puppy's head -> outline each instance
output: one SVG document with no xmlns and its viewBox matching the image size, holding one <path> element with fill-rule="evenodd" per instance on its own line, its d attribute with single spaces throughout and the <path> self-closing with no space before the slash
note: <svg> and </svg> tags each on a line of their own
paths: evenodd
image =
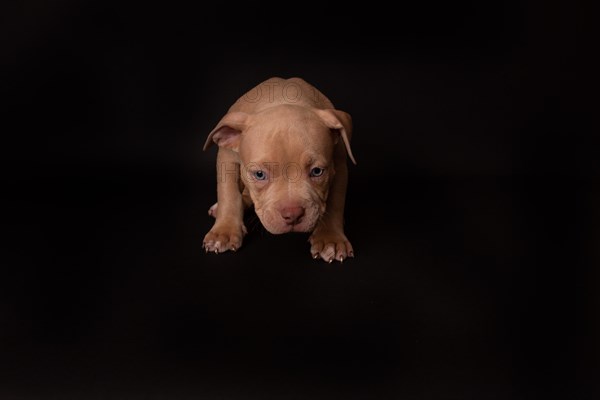
<svg viewBox="0 0 600 400">
<path fill-rule="evenodd" d="M 208 137 L 204 150 L 212 143 L 239 153 L 241 178 L 254 203 L 255 210 L 264 227 L 273 234 L 312 231 L 320 218 L 326 212 L 326 202 L 334 175 L 334 149 L 339 140 L 343 141 L 346 153 L 355 164 L 349 142 L 352 126 L 350 116 L 342 111 L 331 109 L 322 110 L 293 105 L 279 105 L 254 114 L 233 111 L 225 115 Z"/>
</svg>

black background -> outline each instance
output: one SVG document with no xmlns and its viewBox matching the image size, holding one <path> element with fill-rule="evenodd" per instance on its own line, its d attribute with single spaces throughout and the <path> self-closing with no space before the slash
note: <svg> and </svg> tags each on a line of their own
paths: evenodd
<svg viewBox="0 0 600 400">
<path fill-rule="evenodd" d="M 586 124 L 594 104 L 588 98 L 593 53 L 589 11 L 575 1 L 449 2 L 338 4 L 328 2 L 217 4 L 131 3 L 58 1 L 3 4 L 1 50 L 3 111 L 1 184 L 3 196 L 0 292 L 0 399 L 279 399 L 338 398 L 467 399 L 596 398 L 597 367 L 599 208 L 597 131 Z M 268 235 L 254 216 L 248 215 L 249 236 L 236 254 L 203 254 L 201 243 L 212 222 L 205 212 L 215 200 L 215 149 L 200 151 L 207 134 L 239 95 L 270 76 L 300 76 L 317 87 L 354 119 L 353 150 L 359 165 L 351 166 L 345 225 L 357 258 L 332 265 L 311 260 L 306 234 Z"/>
</svg>

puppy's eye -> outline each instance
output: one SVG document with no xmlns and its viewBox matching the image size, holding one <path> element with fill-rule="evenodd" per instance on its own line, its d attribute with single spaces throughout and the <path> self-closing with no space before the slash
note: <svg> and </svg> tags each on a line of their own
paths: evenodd
<svg viewBox="0 0 600 400">
<path fill-rule="evenodd" d="M 324 171 L 324 168 L 316 167 L 315 167 L 311 169 L 310 174 L 311 177 L 318 177 L 322 175 Z"/>
<path fill-rule="evenodd" d="M 265 172 L 261 170 L 256 170 L 258 171 L 253 172 L 253 175 L 255 179 L 260 181 L 265 180 L 267 175 L 266 174 Z"/>
</svg>

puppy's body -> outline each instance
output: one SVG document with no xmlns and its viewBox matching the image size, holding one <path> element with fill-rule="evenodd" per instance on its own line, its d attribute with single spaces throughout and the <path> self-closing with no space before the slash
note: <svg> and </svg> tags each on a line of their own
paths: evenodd
<svg viewBox="0 0 600 400">
<path fill-rule="evenodd" d="M 286 79 L 272 78 L 261 83 L 236 101 L 208 137 L 205 149 L 213 142 L 219 145 L 217 160 L 217 204 L 210 208 L 209 214 L 215 217 L 215 223 L 204 239 L 204 248 L 215 253 L 239 249 L 246 231 L 243 221 L 244 209 L 253 204 L 260 221 L 268 231 L 275 234 L 290 232 L 310 232 L 311 254 L 330 262 L 334 259 L 341 261 L 354 253 L 344 233 L 343 217 L 347 179 L 347 155 L 354 162 L 349 142 L 352 130 L 351 117 L 344 112 L 336 110 L 331 102 L 315 88 L 299 78 Z"/>
</svg>

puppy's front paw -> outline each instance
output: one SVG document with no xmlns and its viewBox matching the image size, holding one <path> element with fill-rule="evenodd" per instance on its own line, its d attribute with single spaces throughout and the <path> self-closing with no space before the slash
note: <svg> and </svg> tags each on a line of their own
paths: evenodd
<svg viewBox="0 0 600 400">
<path fill-rule="evenodd" d="M 330 263 L 335 259 L 336 260 L 342 262 L 348 257 L 354 257 L 354 254 L 352 246 L 343 232 L 333 231 L 322 229 L 317 230 L 310 236 L 309 241 L 311 245 L 311 254 L 314 259 L 320 258 Z"/>
<path fill-rule="evenodd" d="M 243 223 L 223 223 L 219 224 L 215 224 L 211 230 L 206 235 L 203 242 L 203 248 L 208 252 L 221 253 L 230 250 L 235 251 L 241 247 L 243 238 L 247 231 Z"/>
</svg>

